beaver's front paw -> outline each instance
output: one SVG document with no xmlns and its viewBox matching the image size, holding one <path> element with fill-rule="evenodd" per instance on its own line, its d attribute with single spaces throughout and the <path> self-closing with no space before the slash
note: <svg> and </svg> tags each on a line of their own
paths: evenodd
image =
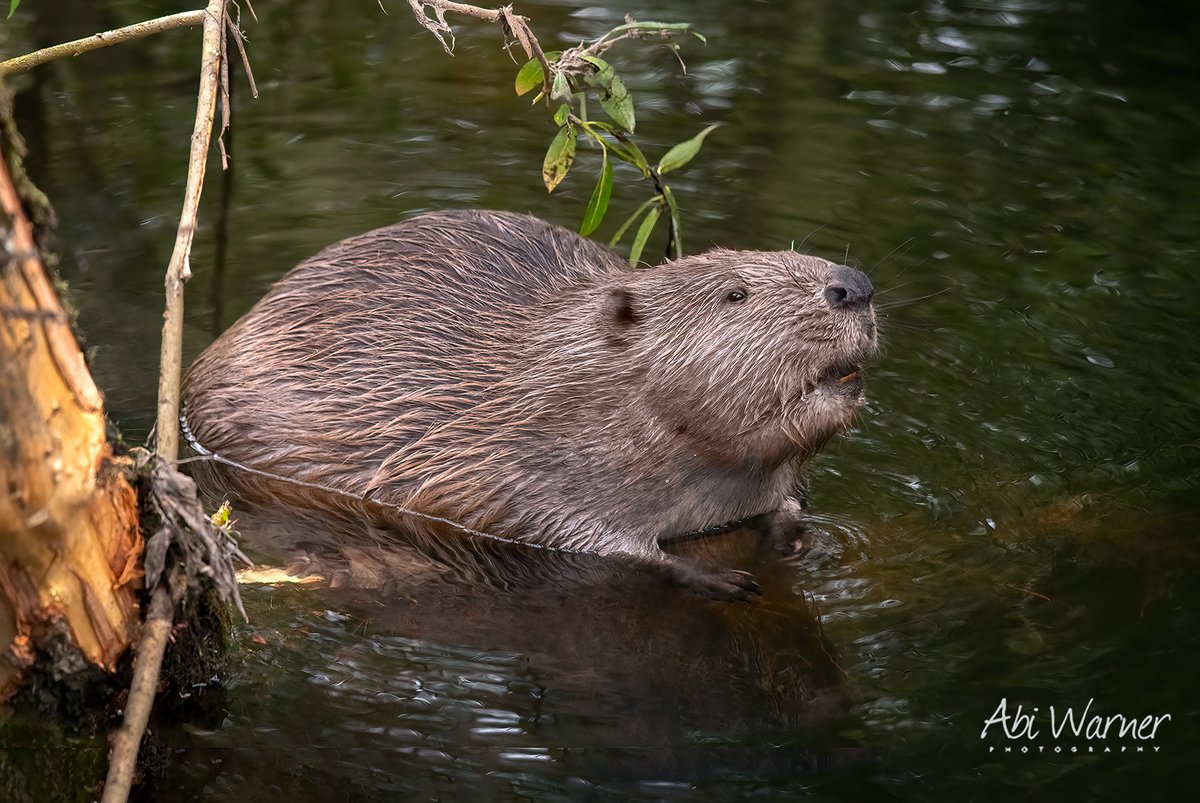
<svg viewBox="0 0 1200 803">
<path fill-rule="evenodd" d="M 753 575 L 739 570 L 702 566 L 670 555 L 664 565 L 671 579 L 678 584 L 693 592 L 712 599 L 724 601 L 751 601 L 761 594 L 761 589 Z"/>
<path fill-rule="evenodd" d="M 790 501 L 777 510 L 762 516 L 755 523 L 762 536 L 764 542 L 785 556 L 802 556 L 811 547 L 806 538 L 807 527 L 799 504 Z"/>
</svg>

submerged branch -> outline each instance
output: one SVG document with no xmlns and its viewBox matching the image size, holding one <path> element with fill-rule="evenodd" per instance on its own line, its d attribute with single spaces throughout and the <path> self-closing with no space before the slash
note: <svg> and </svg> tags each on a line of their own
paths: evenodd
<svg viewBox="0 0 1200 803">
<path fill-rule="evenodd" d="M 176 28 L 193 27 L 204 22 L 207 11 L 202 9 L 170 15 L 99 33 L 77 40 L 45 48 L 25 55 L 0 62 L 0 75 L 4 75 L 26 71 L 40 65 L 59 58 L 76 56 L 91 51 Z"/>
</svg>

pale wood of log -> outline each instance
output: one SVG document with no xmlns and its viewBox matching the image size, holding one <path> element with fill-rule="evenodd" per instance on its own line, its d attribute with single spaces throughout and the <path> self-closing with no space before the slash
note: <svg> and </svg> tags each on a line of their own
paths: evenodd
<svg viewBox="0 0 1200 803">
<path fill-rule="evenodd" d="M 66 634 L 88 662 L 111 672 L 137 632 L 139 620 L 135 592 L 142 541 L 137 522 L 136 494 L 107 444 L 101 399 L 36 250 L 31 230 L 0 152 L 0 448 L 0 699 L 11 693 L 26 666 L 35 659 L 37 644 L 50 634 Z"/>
</svg>

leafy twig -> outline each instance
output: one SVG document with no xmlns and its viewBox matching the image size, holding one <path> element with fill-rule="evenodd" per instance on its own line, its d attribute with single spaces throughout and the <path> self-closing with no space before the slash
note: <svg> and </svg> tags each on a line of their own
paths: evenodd
<svg viewBox="0 0 1200 803">
<path fill-rule="evenodd" d="M 623 81 L 600 55 L 620 41 L 655 36 L 664 39 L 686 32 L 706 41 L 689 23 L 638 22 L 627 16 L 626 21 L 592 42 L 549 54 L 544 53 L 525 18 L 515 14 L 510 5 L 495 10 L 444 0 L 408 0 L 417 21 L 437 38 L 447 53 L 453 56 L 454 36 L 445 14 L 456 13 L 500 24 L 508 36 L 520 45 L 529 59 L 519 70 L 513 86 L 519 96 L 540 88 L 534 103 L 543 99 L 560 102 L 552 117 L 559 128 L 543 159 L 542 174 L 546 189 L 552 193 L 568 173 L 575 159 L 579 129 L 601 148 L 600 176 L 587 207 L 579 232 L 585 236 L 595 231 L 606 215 L 613 187 L 613 168 L 610 155 L 631 164 L 653 181 L 656 195 L 617 232 L 613 245 L 641 213 L 646 214 L 631 248 L 630 261 L 636 262 L 659 217 L 668 212 L 668 258 L 682 257 L 681 216 L 676 199 L 660 174 L 683 165 L 694 156 L 711 128 L 671 149 L 657 167 L 653 167 L 630 138 L 635 126 L 634 102 Z M 587 119 L 586 98 L 589 91 L 595 92 L 611 123 Z"/>
<path fill-rule="evenodd" d="M 627 15 L 625 24 L 612 29 L 586 49 L 591 55 L 599 55 L 619 41 L 632 38 L 643 38 L 655 32 L 665 39 L 676 33 L 690 33 L 701 41 L 706 43 L 706 38 L 693 29 L 690 23 L 637 22 Z"/>
</svg>

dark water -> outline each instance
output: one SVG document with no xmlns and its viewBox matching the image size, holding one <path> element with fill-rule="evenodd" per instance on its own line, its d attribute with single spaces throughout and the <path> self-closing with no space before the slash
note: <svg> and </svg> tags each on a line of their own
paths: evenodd
<svg viewBox="0 0 1200 803">
<path fill-rule="evenodd" d="M 732 560 L 755 567 L 769 591 L 760 606 L 725 606 L 682 598 L 637 578 L 491 592 L 451 581 L 378 591 L 246 588 L 252 624 L 237 631 L 240 661 L 217 719 L 166 728 L 162 785 L 173 799 L 750 799 L 1186 799 L 1199 732 L 1195 671 L 1200 662 L 1200 552 L 1194 542 L 1200 480 L 1198 202 L 1200 171 L 1200 23 L 1190 3 L 1024 0 L 721 3 L 666 0 L 648 4 L 521 3 L 545 42 L 571 43 L 616 25 L 624 14 L 694 22 L 710 43 L 685 45 L 686 78 L 665 50 L 624 48 L 650 158 L 714 120 L 725 123 L 675 185 L 685 209 L 688 247 L 798 248 L 867 269 L 886 308 L 887 355 L 871 376 L 872 403 L 859 428 L 823 453 L 813 468 L 814 550 L 787 564 L 737 543 Z M 189 295 L 187 353 L 195 354 L 293 263 L 333 241 L 429 207 L 474 206 L 529 211 L 569 226 L 578 222 L 591 187 L 580 174 L 548 198 L 537 172 L 551 129 L 510 92 L 513 68 L 490 29 L 463 24 L 455 60 L 415 28 L 404 5 L 259 2 L 250 42 L 261 99 L 236 87 L 232 175 L 210 170 Z M 56 64 L 18 83 L 21 126 L 33 142 L 32 168 L 61 215 L 60 248 L 110 410 L 130 440 L 144 439 L 153 417 L 162 274 L 173 241 L 193 111 L 197 35 L 182 32 Z M 6 52 L 143 18 L 153 3 L 29 0 L 0 34 Z M 1092 699 L 1092 714 L 1171 715 L 1152 739 L 1051 736 L 1048 708 L 1081 710 Z M 1001 701 L 1038 709 L 1035 740 L 980 732 Z M 228 192 L 226 270 L 213 281 L 221 195 Z M 628 178 L 613 201 L 628 212 L 645 196 Z"/>
</svg>

